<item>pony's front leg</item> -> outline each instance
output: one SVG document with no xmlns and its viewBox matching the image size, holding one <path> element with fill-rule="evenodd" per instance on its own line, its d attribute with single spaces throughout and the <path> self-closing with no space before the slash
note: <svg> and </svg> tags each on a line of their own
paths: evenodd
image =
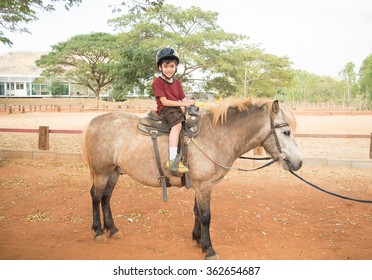
<svg viewBox="0 0 372 280">
<path fill-rule="evenodd" d="M 193 238 L 201 247 L 203 252 L 207 252 L 205 258 L 209 260 L 219 259 L 218 255 L 214 250 L 212 244 L 210 236 L 210 226 L 211 218 L 210 207 L 211 189 L 201 191 L 196 189 L 194 210 L 195 214 L 195 223 L 193 233 Z"/>
<path fill-rule="evenodd" d="M 192 234 L 193 241 L 194 239 L 199 247 L 201 247 L 201 240 L 200 242 L 201 236 L 201 227 L 200 212 L 198 207 L 197 205 L 196 198 L 195 196 L 194 205 L 194 211 L 195 219 L 194 226 Z"/>
</svg>

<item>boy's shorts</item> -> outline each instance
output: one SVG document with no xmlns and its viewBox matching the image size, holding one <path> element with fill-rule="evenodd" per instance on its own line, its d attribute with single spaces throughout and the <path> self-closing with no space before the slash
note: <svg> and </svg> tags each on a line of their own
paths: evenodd
<svg viewBox="0 0 372 280">
<path fill-rule="evenodd" d="M 180 107 L 163 107 L 157 112 L 162 118 L 168 122 L 169 128 L 171 128 L 181 122 L 185 121 L 184 113 Z"/>
</svg>

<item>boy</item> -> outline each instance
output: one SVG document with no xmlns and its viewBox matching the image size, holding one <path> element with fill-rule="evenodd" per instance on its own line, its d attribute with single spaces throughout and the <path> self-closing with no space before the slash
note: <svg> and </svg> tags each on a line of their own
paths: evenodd
<svg viewBox="0 0 372 280">
<path fill-rule="evenodd" d="M 157 104 L 157 113 L 165 120 L 166 120 L 171 128 L 169 136 L 169 158 L 166 163 L 166 167 L 170 169 L 177 155 L 177 148 L 180 134 L 182 127 L 182 122 L 185 121 L 183 110 L 181 107 L 190 106 L 195 104 L 194 100 L 188 101 L 186 97 L 181 84 L 178 80 L 174 78 L 179 62 L 179 58 L 177 52 L 172 48 L 162 48 L 157 54 L 156 57 L 157 68 L 161 71 L 161 76 L 154 79 L 152 86 Z M 177 170 L 178 173 L 185 173 L 190 170 L 180 161 Z"/>
</svg>

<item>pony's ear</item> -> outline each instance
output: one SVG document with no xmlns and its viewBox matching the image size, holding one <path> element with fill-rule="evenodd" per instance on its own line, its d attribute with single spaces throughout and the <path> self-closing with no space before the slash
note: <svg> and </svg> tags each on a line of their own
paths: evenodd
<svg viewBox="0 0 372 280">
<path fill-rule="evenodd" d="M 280 109 L 279 107 L 279 103 L 278 100 L 274 100 L 272 106 L 272 110 L 275 115 L 279 113 Z"/>
</svg>

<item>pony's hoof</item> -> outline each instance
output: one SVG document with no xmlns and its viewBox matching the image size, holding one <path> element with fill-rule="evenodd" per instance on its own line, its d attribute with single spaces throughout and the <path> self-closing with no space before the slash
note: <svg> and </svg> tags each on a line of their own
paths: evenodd
<svg viewBox="0 0 372 280">
<path fill-rule="evenodd" d="M 107 243 L 108 241 L 108 239 L 106 235 L 104 233 L 103 235 L 99 235 L 95 237 L 95 241 L 98 243 Z"/>
<path fill-rule="evenodd" d="M 210 256 L 206 256 L 205 259 L 208 260 L 220 260 L 219 256 L 217 255 L 219 254 L 217 254 Z"/>
<path fill-rule="evenodd" d="M 119 231 L 116 232 L 110 236 L 111 238 L 116 239 L 122 239 L 123 238 L 123 234 Z"/>
</svg>

